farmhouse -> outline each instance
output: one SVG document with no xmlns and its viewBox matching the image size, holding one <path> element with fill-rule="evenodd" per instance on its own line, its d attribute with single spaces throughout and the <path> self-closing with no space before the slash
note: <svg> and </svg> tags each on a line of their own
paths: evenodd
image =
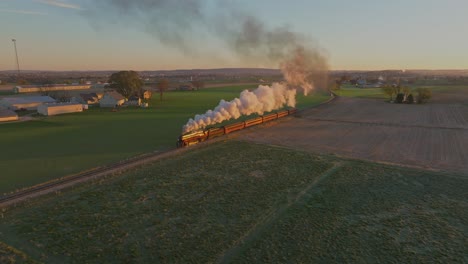
<svg viewBox="0 0 468 264">
<path fill-rule="evenodd" d="M 48 96 L 28 96 L 26 97 L 7 97 L 3 98 L 0 102 L 0 105 L 6 108 L 14 111 L 19 110 L 37 110 L 37 107 L 45 103 L 54 103 L 55 101 L 54 99 Z"/>
<path fill-rule="evenodd" d="M 62 114 L 78 112 L 82 112 L 83 110 L 83 106 L 82 104 L 70 103 L 63 103 L 59 104 L 47 104 L 39 105 L 37 109 L 38 113 L 47 116 L 57 115 Z"/>
<path fill-rule="evenodd" d="M 112 91 L 105 93 L 101 100 L 100 101 L 100 107 L 116 107 L 120 106 L 125 103 L 125 97 L 122 96 L 122 95 L 115 91 Z"/>
<path fill-rule="evenodd" d="M 81 90 L 85 90 L 90 89 L 91 85 L 73 85 L 59 84 L 56 84 L 52 85 L 42 85 L 36 86 L 37 85 L 16 86 L 12 89 L 14 93 L 28 93 L 41 92 L 56 91 L 60 91 Z"/>
<path fill-rule="evenodd" d="M 152 91 L 148 90 L 144 90 L 143 95 L 143 99 L 151 99 L 152 95 Z"/>
<path fill-rule="evenodd" d="M 0 122 L 15 121 L 17 121 L 19 119 L 17 114 L 13 111 L 5 109 L 1 109 L 0 107 Z"/>
</svg>

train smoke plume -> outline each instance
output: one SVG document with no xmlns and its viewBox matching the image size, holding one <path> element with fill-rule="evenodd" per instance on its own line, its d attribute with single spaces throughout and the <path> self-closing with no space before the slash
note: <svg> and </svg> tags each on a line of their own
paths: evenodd
<svg viewBox="0 0 468 264">
<path fill-rule="evenodd" d="M 183 133 L 189 132 L 202 129 L 210 125 L 220 123 L 226 120 L 236 119 L 243 115 L 257 114 L 262 115 L 266 112 L 269 112 L 280 108 L 284 106 L 294 107 L 296 104 L 296 89 L 290 89 L 283 83 L 275 83 L 271 86 L 261 85 L 253 91 L 245 90 L 240 94 L 239 98 L 236 98 L 228 102 L 224 100 L 221 100 L 218 106 L 202 115 L 196 115 L 192 120 L 191 118 L 183 128 Z"/>
<path fill-rule="evenodd" d="M 298 90 L 307 96 L 317 86 L 324 87 L 328 70 L 327 58 L 322 50 L 313 45 L 312 41 L 302 34 L 292 31 L 287 26 L 270 28 L 257 17 L 244 10 L 239 9 L 233 2 L 226 0 L 219 0 L 213 1 L 201 0 L 100 0 L 91 2 L 90 6 L 85 8 L 83 15 L 89 19 L 91 23 L 99 27 L 100 22 L 120 23 L 124 26 L 133 26 L 138 29 L 142 29 L 168 47 L 178 49 L 184 53 L 196 57 L 198 53 L 197 47 L 205 46 L 193 44 L 200 39 L 210 38 L 225 44 L 225 48 L 243 63 L 254 63 L 258 65 L 275 64 L 280 66 L 286 83 L 277 83 L 270 86 L 259 86 L 255 91 L 243 91 L 239 97 L 229 102 L 221 101 L 218 106 L 202 115 L 197 115 L 184 126 L 184 132 L 201 129 L 207 126 L 244 115 L 255 113 L 260 114 L 286 106 L 295 106 L 295 96 Z M 217 54 L 210 54 L 211 58 Z"/>
<path fill-rule="evenodd" d="M 256 16 L 245 10 L 241 10 L 234 2 L 227 0 L 218 0 L 214 1 L 204 0 L 101 0 L 97 1 L 90 1 L 81 14 L 89 20 L 91 24 L 97 28 L 101 28 L 107 23 L 120 25 L 124 27 L 133 27 L 147 33 L 169 48 L 176 48 L 188 55 L 196 57 L 200 48 L 206 45 L 197 45 L 198 41 L 209 41 L 214 40 L 225 44 L 224 48 L 236 58 L 240 59 L 240 63 L 254 62 L 258 65 L 273 65 L 284 61 L 300 47 L 305 51 L 313 50 L 315 54 L 323 57 L 322 52 L 315 48 L 311 40 L 302 34 L 292 31 L 288 26 L 269 27 Z M 211 58 L 218 54 L 210 54 Z"/>
<path fill-rule="evenodd" d="M 204 129 L 205 127 L 226 121 L 232 119 L 236 119 L 243 115 L 257 114 L 262 115 L 267 112 L 279 109 L 285 106 L 295 107 L 296 103 L 296 94 L 298 90 L 306 95 L 315 89 L 314 83 L 314 76 L 316 77 L 325 74 L 324 70 L 327 66 L 326 58 L 314 50 L 307 50 L 301 46 L 297 46 L 290 56 L 290 57 L 281 62 L 280 66 L 286 82 L 280 83 L 275 83 L 271 86 L 261 85 L 253 91 L 244 90 L 240 95 L 240 97 L 228 102 L 221 100 L 219 104 L 212 110 L 208 110 L 205 114 L 197 115 L 193 118 L 189 120 L 183 128 L 183 133 Z M 315 78 L 319 82 L 323 78 Z"/>
</svg>

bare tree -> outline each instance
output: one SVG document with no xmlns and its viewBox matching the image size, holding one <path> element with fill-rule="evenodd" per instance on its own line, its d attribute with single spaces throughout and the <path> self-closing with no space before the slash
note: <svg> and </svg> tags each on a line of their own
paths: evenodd
<svg viewBox="0 0 468 264">
<path fill-rule="evenodd" d="M 383 87 L 382 88 L 383 93 L 389 96 L 390 97 L 390 101 L 394 100 L 393 99 L 393 95 L 395 94 L 394 88 L 393 90 L 393 87 L 387 85 Z"/>
<path fill-rule="evenodd" d="M 200 90 L 200 89 L 204 88 L 205 84 L 203 81 L 199 80 L 196 80 L 191 82 L 192 84 L 196 89 L 196 90 Z"/>
<path fill-rule="evenodd" d="M 157 82 L 157 89 L 159 90 L 160 94 L 160 99 L 162 102 L 163 98 L 163 93 L 168 89 L 169 85 L 169 80 L 167 79 L 162 79 Z"/>
</svg>

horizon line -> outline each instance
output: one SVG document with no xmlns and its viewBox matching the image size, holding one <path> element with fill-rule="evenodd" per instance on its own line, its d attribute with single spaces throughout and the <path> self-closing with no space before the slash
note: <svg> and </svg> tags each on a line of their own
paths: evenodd
<svg viewBox="0 0 468 264">
<path fill-rule="evenodd" d="M 429 68 L 397 69 L 387 68 L 389 69 L 330 69 L 327 71 L 340 71 L 344 72 L 349 71 L 362 71 L 366 72 L 377 71 L 468 71 L 468 68 L 435 68 L 433 69 Z M 275 68 L 253 67 L 222 67 L 216 68 L 186 68 L 164 69 L 155 69 L 133 70 L 139 72 L 152 71 L 182 71 L 205 70 L 233 69 L 247 69 L 270 70 L 282 70 L 279 68 Z M 93 71 L 97 72 L 102 71 L 102 72 L 109 71 L 130 71 L 133 69 L 114 69 L 92 70 L 91 69 L 79 70 L 75 69 L 71 70 L 50 70 L 28 69 L 21 69 L 22 72 L 30 71 L 43 72 L 88 72 Z M 13 72 L 17 72 L 17 69 L 9 69 L 5 70 L 0 70 L 0 72 L 7 72 L 11 71 Z"/>
</svg>

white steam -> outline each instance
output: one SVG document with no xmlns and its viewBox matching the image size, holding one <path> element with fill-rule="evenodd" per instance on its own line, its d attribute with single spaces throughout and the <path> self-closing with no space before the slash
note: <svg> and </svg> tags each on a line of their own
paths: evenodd
<svg viewBox="0 0 468 264">
<path fill-rule="evenodd" d="M 262 115 L 266 112 L 269 112 L 286 106 L 293 107 L 296 105 L 296 89 L 290 89 L 283 83 L 273 83 L 272 86 L 261 85 L 253 91 L 245 90 L 240 94 L 239 98 L 236 98 L 230 101 L 221 100 L 218 106 L 212 110 L 208 110 L 205 114 L 197 115 L 192 119 L 191 118 L 183 128 L 183 133 L 199 130 L 211 125 L 223 122 L 224 120 L 236 119 L 243 115 L 257 114 Z"/>
<path fill-rule="evenodd" d="M 286 106 L 295 107 L 296 103 L 296 96 L 297 90 L 307 96 L 315 88 L 312 80 L 322 82 L 326 78 L 326 74 L 328 67 L 326 59 L 318 50 L 312 49 L 307 50 L 299 45 L 290 53 L 291 57 L 286 57 L 280 65 L 286 83 L 274 83 L 270 86 L 261 85 L 253 91 L 244 90 L 239 97 L 228 102 L 223 100 L 212 110 L 208 110 L 205 114 L 197 115 L 193 118 L 189 120 L 183 128 L 183 133 L 204 129 L 205 127 L 226 121 L 232 119 L 236 119 L 243 115 L 257 114 L 262 115 L 267 112 L 279 109 Z"/>
</svg>

